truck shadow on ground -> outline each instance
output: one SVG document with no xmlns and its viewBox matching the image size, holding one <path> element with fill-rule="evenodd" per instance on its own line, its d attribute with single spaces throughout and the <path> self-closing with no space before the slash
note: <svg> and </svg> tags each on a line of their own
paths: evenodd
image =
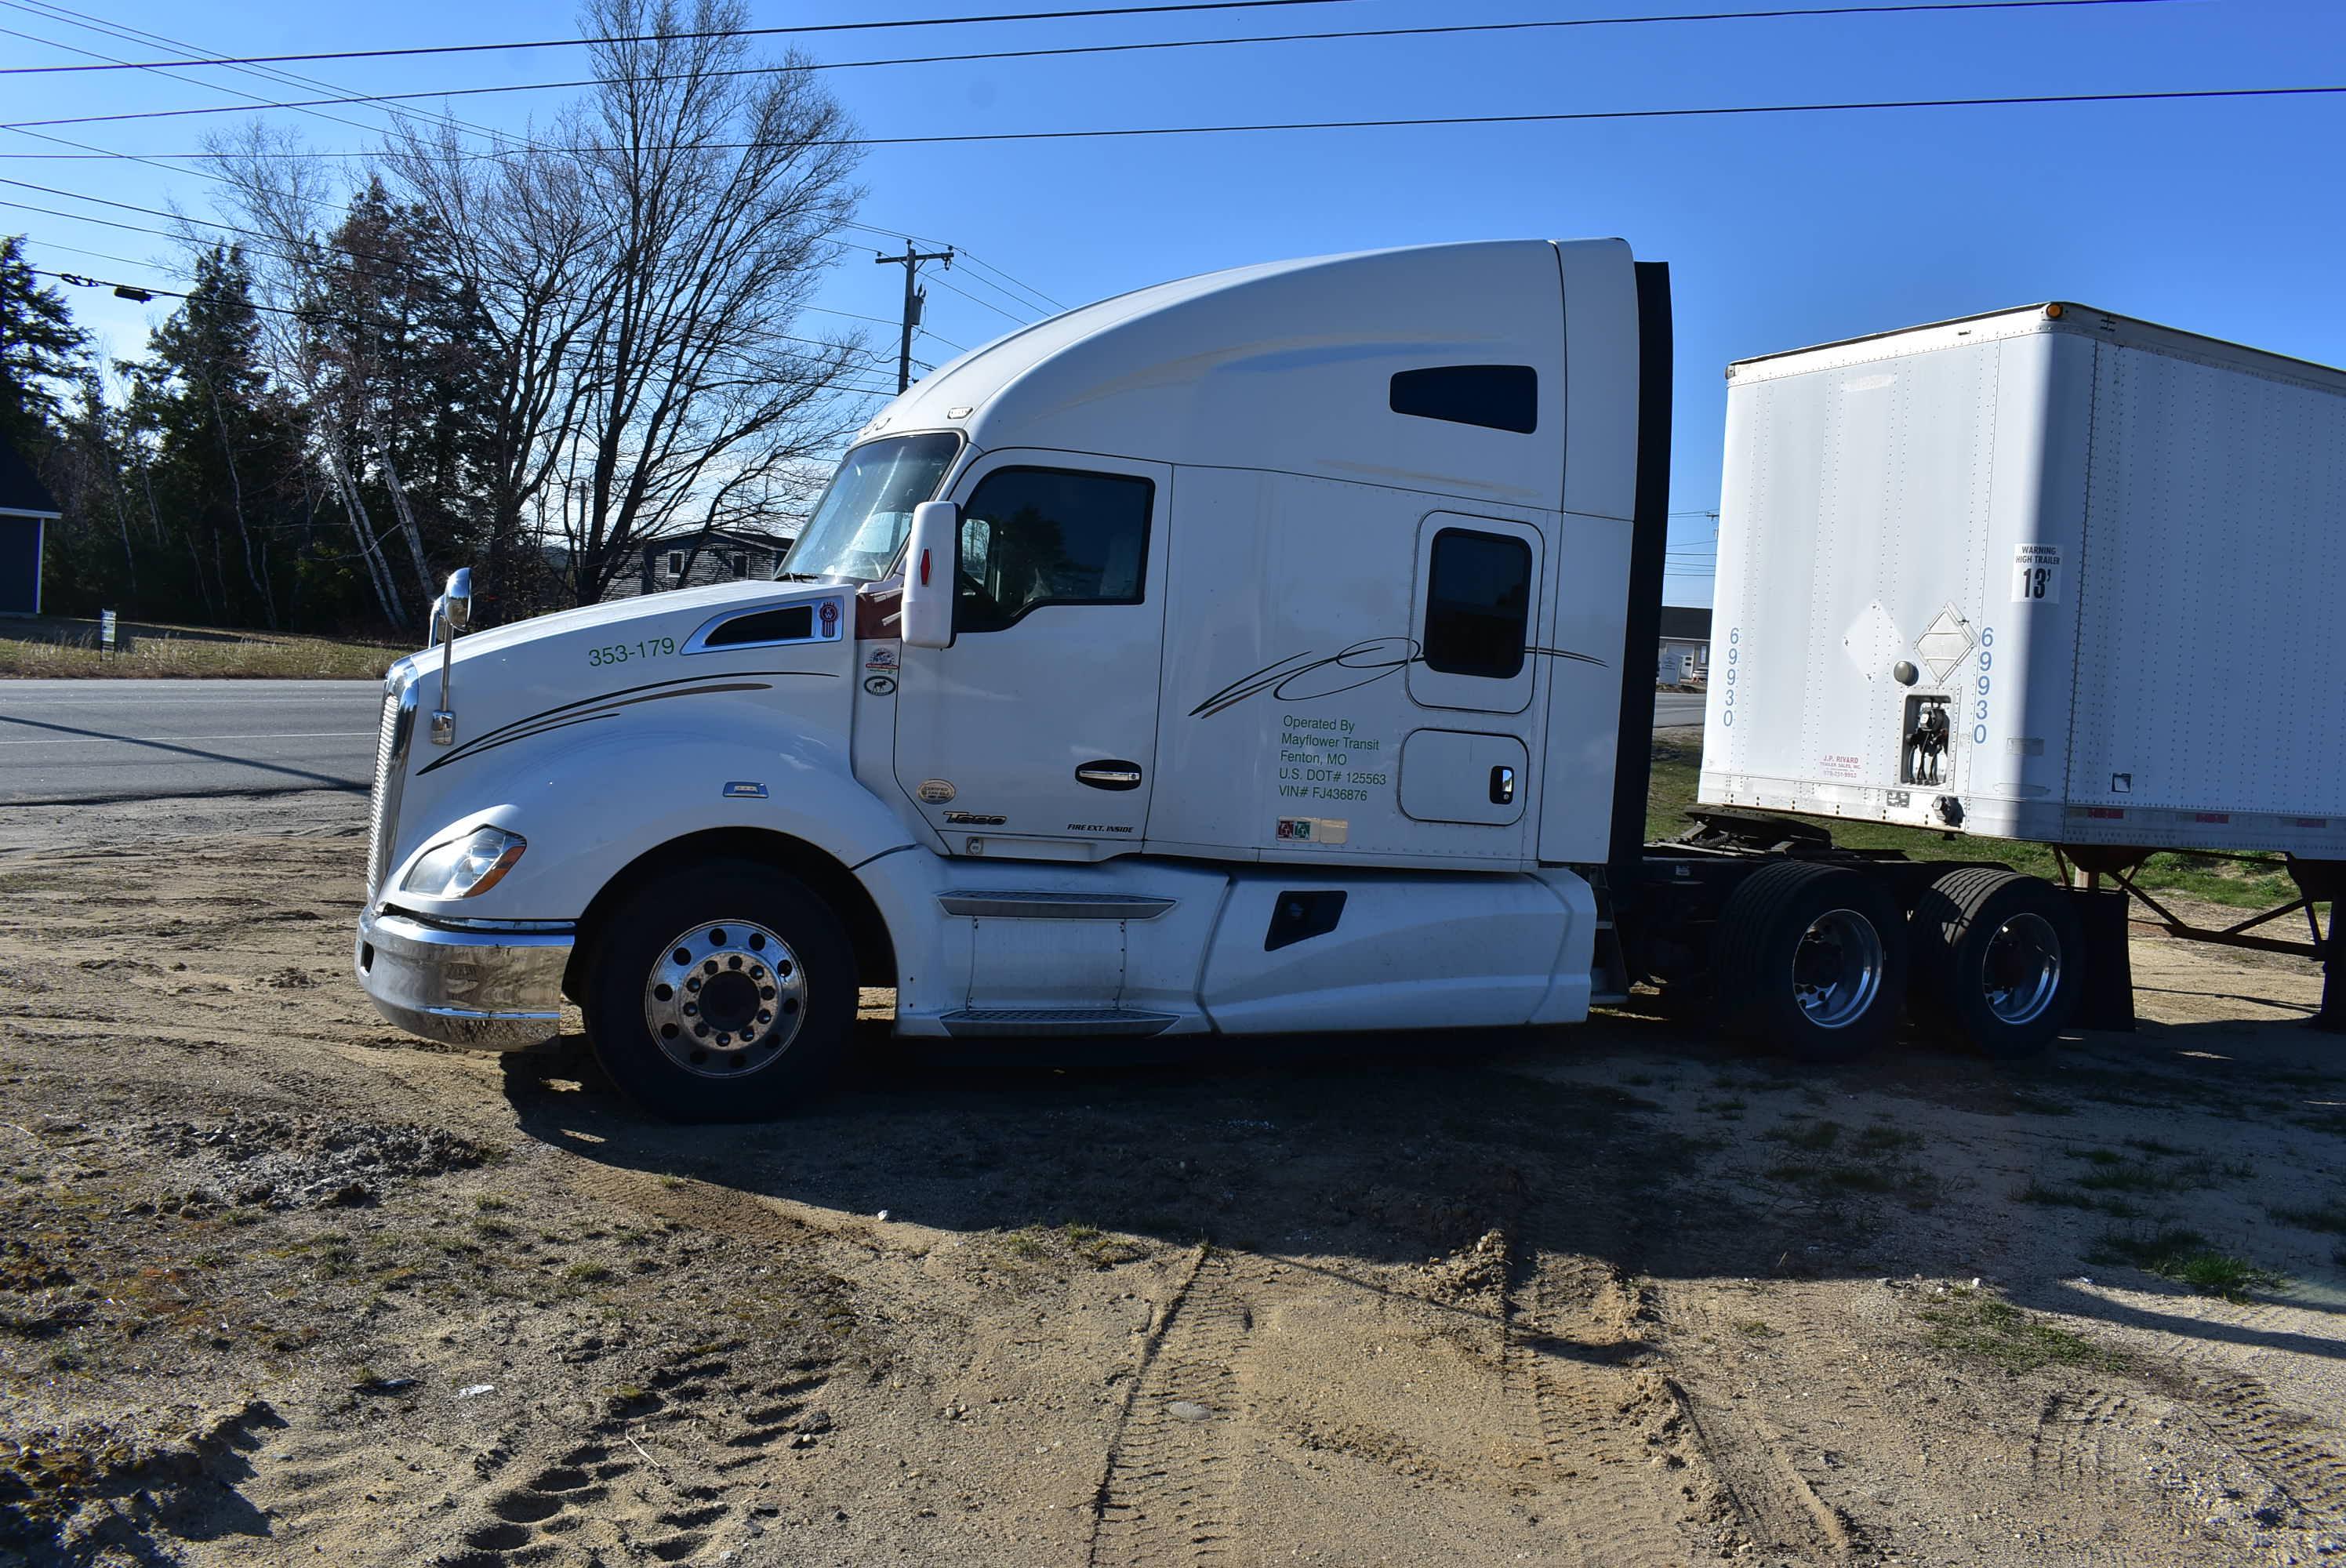
<svg viewBox="0 0 2346 1568">
<path fill-rule="evenodd" d="M 685 1176 L 850 1217 L 878 1216 L 954 1232 L 1045 1230 L 1122 1233 L 1182 1247 L 1202 1239 L 1238 1249 L 1419 1263 L 1460 1249 L 1492 1229 L 1519 1231 L 1530 1209 L 1570 1211 L 1550 1245 L 1628 1255 L 1641 1199 L 1694 1161 L 1698 1149 L 1642 1125 L 1643 1102 L 1621 1089 L 1532 1082 L 1504 1070 L 1509 1056 L 1543 1044 L 1518 1033 L 1473 1038 L 1406 1035 L 1162 1044 L 1137 1055 L 1124 1043 L 1012 1043 L 980 1052 L 872 1040 L 834 1093 L 797 1116 L 772 1125 L 715 1129 L 670 1126 L 641 1117 L 577 1057 L 543 1079 L 525 1062 L 510 1065 L 506 1089 L 523 1133 L 589 1159 L 662 1176 Z"/>
<path fill-rule="evenodd" d="M 1979 1210 L 2002 1227 L 2045 1223 L 1998 1178 L 1974 1175 L 1982 1146 L 2037 1163 L 2049 1180 L 2082 1143 L 2138 1137 L 2200 1115 L 2239 1122 L 2244 1148 L 2261 1122 L 2319 1135 L 2345 1134 L 2346 1078 L 2320 1038 L 2292 1023 L 2146 1024 L 2138 1033 L 2081 1036 L 2040 1063 L 1998 1064 L 1912 1039 L 1883 1061 L 1822 1068 L 1738 1050 L 1645 1004 L 1558 1034 L 1541 1031 L 1161 1042 L 1141 1054 L 1121 1042 L 913 1045 L 872 1032 L 832 1095 L 782 1123 L 716 1129 L 674 1126 L 642 1117 L 607 1084 L 577 1040 L 550 1057 L 511 1061 L 505 1087 L 521 1133 L 597 1164 L 815 1210 L 814 1223 L 852 1229 L 881 1216 L 966 1237 L 1133 1237 L 1159 1247 L 1210 1243 L 1323 1268 L 1368 1286 L 1388 1267 L 1432 1268 L 1490 1245 L 1600 1258 L 1623 1277 L 1792 1278 L 1978 1272 L 1984 1243 L 1953 1215 Z M 2339 1357 L 2346 1344 L 2275 1325 L 2221 1321 L 2125 1304 L 2045 1278 L 2013 1284 L 2022 1304 L 2185 1338 Z M 1940 1139 L 1952 1115 L 1968 1142 Z"/>
</svg>

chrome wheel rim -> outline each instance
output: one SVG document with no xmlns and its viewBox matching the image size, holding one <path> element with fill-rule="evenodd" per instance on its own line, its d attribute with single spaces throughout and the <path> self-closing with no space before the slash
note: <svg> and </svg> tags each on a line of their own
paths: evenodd
<svg viewBox="0 0 2346 1568">
<path fill-rule="evenodd" d="M 715 921 L 694 926 L 668 942 L 653 964 L 643 988 L 645 1022 L 654 1042 L 675 1065 L 694 1075 L 719 1079 L 743 1078 L 760 1071 L 781 1056 L 804 1023 L 806 979 L 794 951 L 774 932 L 747 921 Z"/>
<path fill-rule="evenodd" d="M 1887 959 L 1883 941 L 1872 922 L 1857 911 L 1840 908 L 1819 914 L 1804 931 L 1793 954 L 1791 979 L 1798 1005 L 1808 1021 L 1826 1030 L 1846 1027 L 1866 1015 L 1880 991 Z"/>
<path fill-rule="evenodd" d="M 1984 954 L 1980 978 L 1984 999 L 1994 1016 L 2006 1025 L 2024 1025 L 2035 1020 L 2050 1007 L 2060 985 L 2063 967 L 2059 939 L 2049 921 L 2040 915 L 2025 911 L 2004 921 L 1990 937 Z"/>
</svg>

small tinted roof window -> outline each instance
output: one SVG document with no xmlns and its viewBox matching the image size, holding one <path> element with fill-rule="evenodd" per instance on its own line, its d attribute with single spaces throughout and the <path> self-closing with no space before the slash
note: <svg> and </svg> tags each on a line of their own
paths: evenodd
<svg viewBox="0 0 2346 1568">
<path fill-rule="evenodd" d="M 1456 365 L 1398 372 L 1391 379 L 1390 407 L 1397 413 L 1525 433 L 1534 433 L 1537 422 L 1537 372 L 1528 365 Z"/>
</svg>

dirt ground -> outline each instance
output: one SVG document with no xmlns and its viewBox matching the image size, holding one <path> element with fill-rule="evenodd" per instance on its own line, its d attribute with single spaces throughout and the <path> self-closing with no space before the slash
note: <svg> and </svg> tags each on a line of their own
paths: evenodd
<svg viewBox="0 0 2346 1568">
<path fill-rule="evenodd" d="M 1642 1003 L 1570 1031 L 1241 1044 L 1137 1059 L 1128 1044 L 910 1051 L 872 1036 L 842 1091 L 790 1122 L 715 1133 L 642 1121 L 569 1052 L 511 1062 L 434 1049 L 380 1023 L 348 973 L 364 803 L 329 796 L 59 813 L 0 821 L 0 1563 L 614 1564 L 1766 1563 L 2186 1564 L 2346 1560 L 2346 1048 L 2297 1026 L 2319 994 L 2312 967 L 2138 941 L 2139 1032 L 2085 1036 L 2018 1071 L 1916 1044 L 1880 1064 L 1815 1072 L 1739 1053 Z"/>
</svg>

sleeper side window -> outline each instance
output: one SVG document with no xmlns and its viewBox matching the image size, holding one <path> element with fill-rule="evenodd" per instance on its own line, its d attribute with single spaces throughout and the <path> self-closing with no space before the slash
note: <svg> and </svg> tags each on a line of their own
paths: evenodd
<svg viewBox="0 0 2346 1568">
<path fill-rule="evenodd" d="M 1036 607 L 1056 604 L 1137 604 L 1142 602 L 1153 483 L 1137 477 L 1035 468 L 1005 468 L 984 477 L 963 509 L 955 627 L 961 635 L 1003 630 Z"/>
<path fill-rule="evenodd" d="M 1423 658 L 1429 668 L 1437 672 L 1499 679 L 1511 679 L 1523 668 L 1526 652 L 1534 555 L 1528 544 L 1520 538 L 1461 529 L 1443 529 L 1436 535 L 1431 550 Z"/>
<path fill-rule="evenodd" d="M 1454 365 L 1399 372 L 1391 376 L 1388 405 L 1396 413 L 1529 434 L 1537 429 L 1537 370 L 1528 365 Z"/>
</svg>

